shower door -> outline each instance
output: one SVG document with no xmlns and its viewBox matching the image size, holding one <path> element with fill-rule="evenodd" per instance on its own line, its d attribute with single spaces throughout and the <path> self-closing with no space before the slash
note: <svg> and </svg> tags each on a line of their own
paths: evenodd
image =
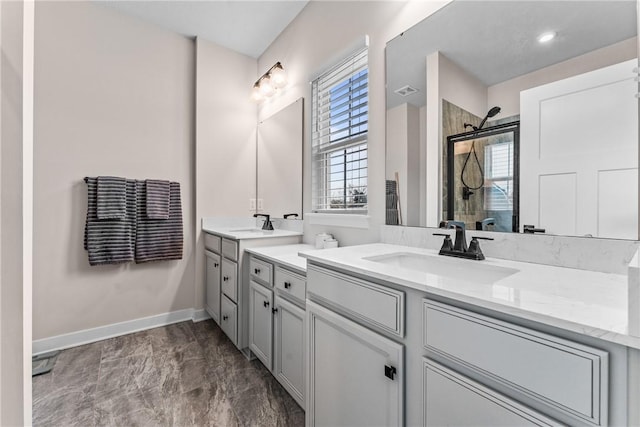
<svg viewBox="0 0 640 427">
<path fill-rule="evenodd" d="M 529 224 L 553 234 L 632 239 L 637 239 L 638 185 L 638 102 L 634 95 L 638 92 L 638 85 L 634 80 L 633 68 L 638 64 L 635 59 L 521 92 L 521 212 L 521 226 Z"/>
</svg>

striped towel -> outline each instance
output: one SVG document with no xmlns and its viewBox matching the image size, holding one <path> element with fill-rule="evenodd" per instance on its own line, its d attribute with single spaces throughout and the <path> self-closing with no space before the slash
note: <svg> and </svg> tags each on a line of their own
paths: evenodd
<svg viewBox="0 0 640 427">
<path fill-rule="evenodd" d="M 161 219 L 165 220 L 169 218 L 170 192 L 170 182 L 163 180 L 146 180 L 146 214 L 149 219 Z"/>
<path fill-rule="evenodd" d="M 97 179 L 97 219 L 125 219 L 126 213 L 126 178 L 106 176 L 99 176 Z"/>
<path fill-rule="evenodd" d="M 170 182 L 170 198 L 168 219 L 151 219 L 142 213 L 138 215 L 135 245 L 135 259 L 136 263 L 167 260 L 177 260 L 182 259 L 183 249 L 183 226 L 180 189 L 180 183 Z M 146 206 L 147 202 L 146 191 L 147 187 L 145 181 L 138 181 L 136 185 L 138 194 L 137 201 L 137 213 L 147 212 Z"/>
<path fill-rule="evenodd" d="M 397 197 L 397 184 L 395 180 L 386 180 L 386 219 L 385 223 L 388 225 L 399 225 L 399 218 L 397 206 L 398 202 Z"/>
<path fill-rule="evenodd" d="M 88 191 L 88 202 L 84 238 L 84 246 L 87 251 L 90 265 L 117 264 L 134 260 L 136 223 L 136 183 L 132 180 L 125 180 L 125 217 L 121 219 L 99 219 L 97 214 L 98 196 L 98 178 L 85 178 Z"/>
</svg>

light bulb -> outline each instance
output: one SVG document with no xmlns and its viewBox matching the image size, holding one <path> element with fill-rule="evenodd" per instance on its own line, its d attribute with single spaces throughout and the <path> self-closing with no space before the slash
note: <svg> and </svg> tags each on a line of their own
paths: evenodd
<svg viewBox="0 0 640 427">
<path fill-rule="evenodd" d="M 287 83 L 287 77 L 285 72 L 281 65 L 278 63 L 275 67 L 270 73 L 270 79 L 274 87 L 277 89 L 284 87 Z"/>
<path fill-rule="evenodd" d="M 260 86 L 256 83 L 257 84 L 254 84 L 251 95 L 251 99 L 256 102 L 258 102 L 262 100 L 263 98 L 263 96 L 260 90 Z"/>
<path fill-rule="evenodd" d="M 260 93 L 265 97 L 269 97 L 271 96 L 275 93 L 275 89 L 272 84 L 269 77 L 268 76 L 264 78 L 259 82 L 260 89 Z"/>
<path fill-rule="evenodd" d="M 538 42 L 542 43 L 546 43 L 550 41 L 555 38 L 556 34 L 555 32 L 547 32 L 542 34 L 537 38 Z"/>
</svg>

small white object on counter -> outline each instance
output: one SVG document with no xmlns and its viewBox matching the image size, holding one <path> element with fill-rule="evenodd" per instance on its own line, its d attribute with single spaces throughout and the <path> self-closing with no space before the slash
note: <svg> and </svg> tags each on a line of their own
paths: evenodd
<svg viewBox="0 0 640 427">
<path fill-rule="evenodd" d="M 323 246 L 325 249 L 336 248 L 338 247 L 338 241 L 335 239 L 328 239 L 324 241 L 324 246 Z"/>
<path fill-rule="evenodd" d="M 325 247 L 325 241 L 332 239 L 333 239 L 333 235 L 326 233 L 320 233 L 316 235 L 315 244 L 316 249 L 321 249 Z"/>
</svg>

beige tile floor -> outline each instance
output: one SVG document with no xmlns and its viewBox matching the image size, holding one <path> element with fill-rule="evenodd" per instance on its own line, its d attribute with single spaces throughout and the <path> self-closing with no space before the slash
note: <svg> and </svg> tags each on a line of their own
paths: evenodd
<svg viewBox="0 0 640 427">
<path fill-rule="evenodd" d="M 59 355 L 52 372 L 33 378 L 33 426 L 293 426 L 304 426 L 304 412 L 259 361 L 247 361 L 212 320 L 195 323 L 190 321 L 110 339 L 66 350 Z"/>
</svg>

